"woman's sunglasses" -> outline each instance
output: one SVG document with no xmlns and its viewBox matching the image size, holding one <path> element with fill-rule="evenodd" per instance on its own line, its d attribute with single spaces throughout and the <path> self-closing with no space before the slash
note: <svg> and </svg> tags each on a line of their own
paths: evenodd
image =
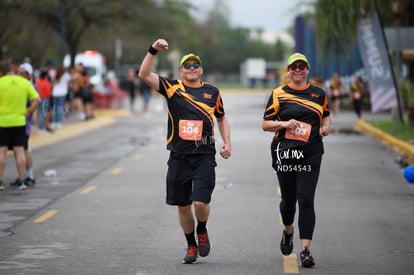
<svg viewBox="0 0 414 275">
<path fill-rule="evenodd" d="M 302 71 L 306 69 L 307 67 L 306 65 L 302 64 L 298 65 L 293 65 L 289 66 L 289 69 L 293 71 L 297 71 L 296 70 L 298 67 L 300 71 Z"/>
</svg>

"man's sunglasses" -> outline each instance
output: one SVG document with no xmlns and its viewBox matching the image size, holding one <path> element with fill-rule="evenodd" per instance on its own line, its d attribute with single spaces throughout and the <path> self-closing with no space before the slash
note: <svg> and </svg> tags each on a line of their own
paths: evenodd
<svg viewBox="0 0 414 275">
<path fill-rule="evenodd" d="M 200 68 L 200 64 L 196 63 L 190 64 L 192 63 L 187 63 L 182 66 L 187 70 L 191 69 L 192 66 L 195 70 L 196 69 Z"/>
<path fill-rule="evenodd" d="M 289 66 L 289 69 L 293 71 L 297 71 L 296 70 L 298 67 L 300 71 L 302 71 L 306 69 L 307 67 L 306 65 L 302 64 L 298 65 L 293 65 Z"/>
</svg>

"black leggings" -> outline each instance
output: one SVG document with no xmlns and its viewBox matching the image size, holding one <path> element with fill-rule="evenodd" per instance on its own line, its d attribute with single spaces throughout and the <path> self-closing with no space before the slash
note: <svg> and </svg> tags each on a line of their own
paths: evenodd
<svg viewBox="0 0 414 275">
<path fill-rule="evenodd" d="M 361 117 L 362 101 L 362 99 L 354 99 L 353 102 L 354 109 L 359 119 Z"/>
<path fill-rule="evenodd" d="M 277 173 L 281 194 L 280 211 L 284 225 L 293 225 L 296 209 L 296 204 L 298 201 L 299 211 L 299 216 L 298 218 L 300 239 L 307 239 L 312 240 L 316 220 L 314 206 L 314 202 L 315 192 L 319 176 L 321 163 L 323 152 L 323 142 L 317 144 L 291 149 L 290 152 L 295 152 L 292 158 L 286 159 L 281 159 L 279 163 L 275 162 L 276 155 L 272 149 L 273 166 Z M 303 158 L 297 159 L 298 155 Z"/>
</svg>

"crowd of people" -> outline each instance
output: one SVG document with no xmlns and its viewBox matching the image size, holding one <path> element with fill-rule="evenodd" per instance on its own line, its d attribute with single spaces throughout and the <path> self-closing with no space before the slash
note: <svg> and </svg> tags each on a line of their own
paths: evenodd
<svg viewBox="0 0 414 275">
<path fill-rule="evenodd" d="M 7 151 L 14 151 L 18 173 L 17 179 L 8 185 L 16 186 L 20 189 L 24 189 L 36 183 L 33 171 L 32 159 L 28 147 L 28 140 L 32 132 L 43 135 L 48 135 L 63 127 L 63 119 L 74 120 L 88 120 L 94 118 L 94 100 L 95 88 L 90 80 L 90 76 L 81 62 L 72 67 L 67 68 L 62 65 L 56 67 L 52 61 L 46 61 L 42 67 L 36 69 L 28 62 L 20 64 L 7 60 L 2 60 L 1 65 L 0 77 L 4 83 L 11 78 L 23 79 L 30 83 L 37 95 L 36 104 L 32 104 L 33 100 L 22 90 L 19 99 L 6 98 L 6 91 L 12 87 L 6 86 L 0 87 L 0 94 L 5 97 L 0 103 L 0 129 L 2 134 L 0 146 L 1 150 L 0 167 L 0 190 L 4 190 L 3 173 Z M 136 92 L 140 92 L 143 98 L 143 113 L 148 111 L 151 92 L 151 87 L 138 78 L 138 70 L 131 69 L 128 76 L 128 84 L 127 91 L 130 97 L 131 111 L 134 111 L 135 98 Z M 10 111 L 20 118 L 16 126 L 21 126 L 25 125 L 26 132 L 6 134 L 2 132 L 11 124 L 7 115 Z M 21 104 L 25 101 L 24 106 L 19 104 L 19 108 L 10 109 L 12 105 L 8 105 L 9 100 L 16 100 Z M 24 124 L 22 125 L 23 110 L 29 109 L 33 109 Z M 119 89 L 117 85 L 113 87 L 112 83 L 107 83 L 108 93 L 111 93 L 113 89 Z M 24 147 L 16 149 L 15 143 Z M 25 139 L 23 143 L 20 139 Z"/>
<path fill-rule="evenodd" d="M 64 120 L 88 120 L 94 118 L 94 104 L 95 88 L 85 67 L 80 63 L 67 69 L 62 65 L 56 66 L 51 60 L 47 61 L 39 68 L 34 68 L 28 61 L 20 64 L 7 60 L 1 60 L 0 77 L 6 85 L 0 87 L 0 95 L 4 97 L 0 104 L 0 131 L 2 135 L 0 139 L 1 156 L 0 161 L 0 190 L 4 190 L 3 175 L 7 151 L 14 151 L 18 173 L 17 179 L 8 185 L 16 186 L 20 189 L 24 189 L 36 183 L 33 171 L 32 159 L 28 147 L 28 140 L 31 133 L 46 135 L 52 134 L 63 126 Z M 128 84 L 127 91 L 130 97 L 131 111 L 134 111 L 135 95 L 139 90 L 143 99 L 143 112 L 148 112 L 151 93 L 151 87 L 138 78 L 138 70 L 131 69 L 128 76 Z M 34 100 L 32 95 L 24 94 L 25 91 L 21 90 L 16 99 L 6 96 L 7 89 L 12 89 L 7 81 L 11 78 L 27 81 L 36 93 L 38 99 Z M 25 126 L 25 133 L 21 132 L 3 133 L 11 124 L 15 126 Z M 106 83 L 107 91 L 101 91 L 104 93 L 113 94 L 115 89 L 122 90 L 109 79 Z M 10 112 L 20 119 L 15 124 L 7 116 Z M 18 108 L 11 109 L 10 99 L 20 103 Z M 23 125 L 21 119 L 25 116 L 23 110 L 31 110 Z M 23 167 L 27 167 L 25 173 Z M 17 150 L 15 144 L 19 145 Z M 24 155 L 25 161 L 22 161 Z"/>
<path fill-rule="evenodd" d="M 47 61 L 41 69 L 35 70 L 31 64 L 26 62 L 19 65 L 8 60 L 1 60 L 0 65 L 0 190 L 5 190 L 3 176 L 8 150 L 13 151 L 16 163 L 18 178 L 9 184 L 23 190 L 30 186 L 34 185 L 36 181 L 33 170 L 33 163 L 29 148 L 29 138 L 33 131 L 32 126 L 37 126 L 37 134 L 50 134 L 63 127 L 64 116 L 79 120 L 87 120 L 93 118 L 93 102 L 94 86 L 90 83 L 90 78 L 83 66 L 79 64 L 69 70 L 62 65 L 55 68 L 53 62 Z"/>
<path fill-rule="evenodd" d="M 90 77 L 81 63 L 68 69 L 61 65 L 56 68 L 52 61 L 47 61 L 42 68 L 33 71 L 30 80 L 34 85 L 41 99 L 40 107 L 35 111 L 33 124 L 37 126 L 39 134 L 44 134 L 53 133 L 55 130 L 63 127 L 63 121 L 65 117 L 77 120 L 85 120 L 93 118 L 93 99 L 94 87 L 90 81 Z"/>
</svg>

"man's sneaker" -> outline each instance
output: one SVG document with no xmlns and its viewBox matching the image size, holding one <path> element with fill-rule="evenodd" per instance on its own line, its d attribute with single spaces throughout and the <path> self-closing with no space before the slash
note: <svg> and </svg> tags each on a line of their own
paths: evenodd
<svg viewBox="0 0 414 275">
<path fill-rule="evenodd" d="M 309 268 L 314 266 L 315 264 L 314 260 L 310 252 L 306 247 L 300 254 L 301 266 L 304 267 Z"/>
<path fill-rule="evenodd" d="M 27 184 L 26 186 L 25 181 L 20 181 L 19 184 L 18 190 L 19 188 L 19 190 L 23 190 L 27 189 Z"/>
<path fill-rule="evenodd" d="M 198 239 L 199 253 L 201 257 L 205 257 L 209 254 L 210 250 L 210 243 L 207 231 L 206 233 L 198 234 Z"/>
<path fill-rule="evenodd" d="M 194 246 L 188 246 L 187 248 L 187 252 L 182 262 L 182 263 L 187 264 L 191 264 L 196 262 L 198 254 L 198 248 Z"/>
<path fill-rule="evenodd" d="M 280 243 L 280 247 L 282 254 L 286 256 L 291 254 L 291 253 L 293 249 L 293 232 L 290 234 L 288 234 L 284 229 L 283 232 L 282 238 Z"/>
<path fill-rule="evenodd" d="M 5 190 L 5 187 L 3 183 L 1 181 L 0 183 L 0 191 Z"/>
</svg>

